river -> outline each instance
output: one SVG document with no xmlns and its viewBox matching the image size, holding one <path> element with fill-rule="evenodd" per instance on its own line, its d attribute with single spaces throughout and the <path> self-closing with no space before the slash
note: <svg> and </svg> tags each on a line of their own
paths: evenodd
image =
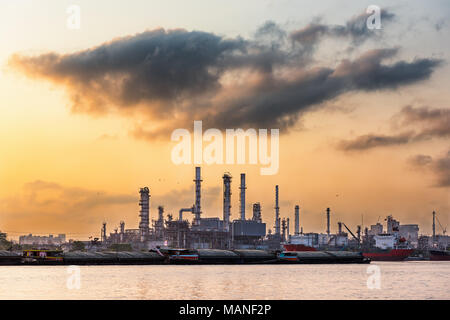
<svg viewBox="0 0 450 320">
<path fill-rule="evenodd" d="M 369 265 L 360 264 L 342 265 L 224 265 L 182 266 L 170 265 L 124 266 L 0 266 L 0 299 L 227 299 L 393 299 L 450 299 L 450 262 L 411 261 L 409 262 L 373 262 Z"/>
</svg>

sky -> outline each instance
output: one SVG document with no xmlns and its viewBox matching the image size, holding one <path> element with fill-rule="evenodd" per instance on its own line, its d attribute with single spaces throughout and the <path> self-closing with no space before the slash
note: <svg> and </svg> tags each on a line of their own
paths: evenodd
<svg viewBox="0 0 450 320">
<path fill-rule="evenodd" d="M 450 207 L 450 112 L 448 88 L 450 84 L 449 1 L 319 1 L 270 0 L 226 1 L 113 1 L 1 0 L 0 8 L 0 229 L 14 238 L 22 234 L 67 234 L 68 238 L 81 239 L 99 235 L 102 221 L 106 221 L 110 233 L 124 220 L 127 228 L 138 228 L 138 188 L 148 185 L 151 195 L 151 218 L 155 220 L 159 204 L 176 217 L 179 208 L 192 206 L 194 199 L 194 164 L 175 164 L 170 155 L 177 142 L 171 141 L 171 132 L 182 127 L 193 133 L 193 120 L 202 120 L 204 129 L 279 129 L 279 171 L 273 175 L 260 175 L 260 164 L 202 164 L 202 210 L 205 217 L 222 217 L 222 176 L 225 171 L 232 174 L 232 219 L 239 216 L 239 174 L 247 173 L 247 218 L 251 215 L 252 203 L 261 202 L 263 220 L 270 229 L 274 224 L 274 188 L 280 186 L 281 217 L 288 217 L 293 221 L 295 204 L 300 205 L 300 222 L 305 232 L 326 232 L 325 209 L 330 206 L 332 232 L 340 220 L 353 229 L 358 225 L 369 226 L 391 215 L 406 224 L 418 223 L 422 234 L 431 233 L 431 212 L 435 210 L 443 227 L 448 226 Z M 376 4 L 381 10 L 381 29 L 368 29 L 366 8 Z M 79 28 L 70 28 L 73 17 L 72 4 L 80 9 Z"/>
</svg>

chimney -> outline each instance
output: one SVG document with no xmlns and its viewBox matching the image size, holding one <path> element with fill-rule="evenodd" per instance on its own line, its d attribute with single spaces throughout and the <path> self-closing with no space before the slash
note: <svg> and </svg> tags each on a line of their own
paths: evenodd
<svg viewBox="0 0 450 320">
<path fill-rule="evenodd" d="M 326 230 L 328 237 L 330 234 L 330 208 L 327 208 L 327 232 Z"/>
<path fill-rule="evenodd" d="M 195 202 L 194 219 L 193 224 L 196 225 L 200 225 L 201 207 L 201 181 L 202 183 L 201 176 L 201 169 L 200 167 L 196 167 L 196 173 L 194 183 L 195 181 Z"/>
<path fill-rule="evenodd" d="M 240 196 L 240 218 L 241 220 L 245 220 L 245 191 L 246 187 L 245 182 L 245 173 L 241 173 Z"/>
<path fill-rule="evenodd" d="M 280 227 L 279 208 L 279 187 L 280 186 L 276 185 L 275 190 L 275 233 L 276 235 L 280 235 Z"/>
<path fill-rule="evenodd" d="M 227 173 L 224 173 L 223 177 L 223 213 L 224 229 L 229 232 L 230 220 L 231 197 L 231 174 Z"/>
<path fill-rule="evenodd" d="M 291 219 L 287 218 L 287 237 L 289 240 L 290 232 L 290 220 Z"/>
<path fill-rule="evenodd" d="M 163 221 L 164 207 L 162 206 L 158 206 L 158 221 Z"/>
<path fill-rule="evenodd" d="M 433 220 L 432 229 L 433 235 L 432 239 L 433 243 L 434 243 L 436 239 L 435 224 L 435 216 L 436 214 L 434 210 L 432 214 L 433 216 Z"/>
<path fill-rule="evenodd" d="M 124 221 L 120 221 L 120 242 L 124 242 L 125 224 L 125 222 Z"/>
<path fill-rule="evenodd" d="M 299 215 L 299 205 L 296 205 L 295 208 L 295 235 L 298 235 L 299 233 L 300 226 Z"/>
<path fill-rule="evenodd" d="M 101 236 L 101 241 L 104 242 L 107 240 L 106 235 L 106 227 L 107 223 L 105 222 L 104 221 L 102 225 Z"/>
<path fill-rule="evenodd" d="M 141 208 L 140 211 L 140 221 L 139 226 L 141 241 L 145 241 L 148 236 L 149 232 L 149 202 L 150 197 L 149 192 L 150 192 L 148 187 L 145 187 L 140 189 L 140 199 L 139 204 Z"/>
</svg>

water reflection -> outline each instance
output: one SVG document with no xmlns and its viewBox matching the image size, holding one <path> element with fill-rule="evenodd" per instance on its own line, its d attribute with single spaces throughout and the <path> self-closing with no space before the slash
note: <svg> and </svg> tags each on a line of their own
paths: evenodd
<svg viewBox="0 0 450 320">
<path fill-rule="evenodd" d="M 381 268 L 381 290 L 367 288 L 367 265 L 285 265 L 281 266 L 263 265 L 226 266 L 220 265 L 210 266 L 80 266 L 81 288 L 69 290 L 66 285 L 68 275 L 66 266 L 38 266 L 34 267 L 4 266 L 0 267 L 0 299 L 450 299 L 450 262 L 438 262 L 421 261 L 417 262 L 381 262 L 376 264 Z"/>
</svg>

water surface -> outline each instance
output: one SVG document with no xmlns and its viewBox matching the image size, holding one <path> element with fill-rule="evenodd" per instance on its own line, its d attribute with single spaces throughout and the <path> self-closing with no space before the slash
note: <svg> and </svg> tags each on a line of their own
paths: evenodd
<svg viewBox="0 0 450 320">
<path fill-rule="evenodd" d="M 80 266 L 80 289 L 73 288 L 73 278 L 69 279 L 72 289 L 67 286 L 70 269 L 66 266 L 0 266 L 0 299 L 450 299 L 450 262 L 413 261 L 409 262 L 374 262 L 369 265 L 230 265 L 190 266 L 161 265 L 147 266 Z M 376 265 L 380 267 L 380 289 L 369 289 L 367 285 L 368 276 L 367 267 Z"/>
</svg>

